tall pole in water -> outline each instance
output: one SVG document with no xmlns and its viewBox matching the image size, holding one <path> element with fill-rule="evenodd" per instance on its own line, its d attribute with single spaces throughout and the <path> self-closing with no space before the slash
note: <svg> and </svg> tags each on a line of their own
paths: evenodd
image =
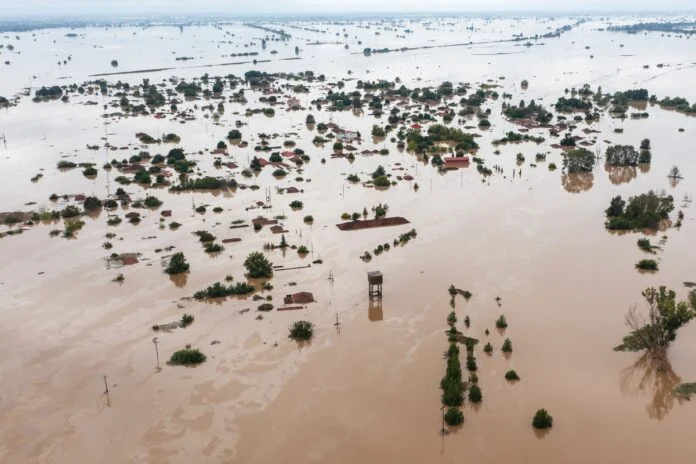
<svg viewBox="0 0 696 464">
<path fill-rule="evenodd" d="M 110 406 L 110 401 L 108 385 L 107 380 L 107 376 L 103 374 L 103 378 L 105 387 L 104 395 L 105 394 L 107 398 L 107 406 Z"/>
<path fill-rule="evenodd" d="M 156 370 L 158 373 L 161 369 L 159 363 L 158 344 L 158 337 L 154 337 L 152 341 L 154 345 L 156 353 L 156 362 L 157 360 Z"/>
</svg>

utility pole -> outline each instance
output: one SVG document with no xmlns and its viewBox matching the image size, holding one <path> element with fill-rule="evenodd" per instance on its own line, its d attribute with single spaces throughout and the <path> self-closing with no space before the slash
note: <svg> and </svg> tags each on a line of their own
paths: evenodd
<svg viewBox="0 0 696 464">
<path fill-rule="evenodd" d="M 109 392 L 107 380 L 107 376 L 105 375 L 103 375 L 104 384 L 105 386 L 105 390 L 103 394 L 105 394 L 107 398 L 107 406 L 111 406 Z"/>
<path fill-rule="evenodd" d="M 441 407 L 442 419 L 442 424 L 440 432 L 441 436 L 443 436 L 443 437 L 449 433 L 447 429 L 445 427 L 445 408 L 444 403 Z"/>
<path fill-rule="evenodd" d="M 156 368 L 156 372 L 162 371 L 161 370 L 159 362 L 158 345 L 158 337 L 154 337 L 156 338 L 153 338 L 152 342 L 154 345 L 156 353 L 156 359 L 157 363 Z"/>
</svg>

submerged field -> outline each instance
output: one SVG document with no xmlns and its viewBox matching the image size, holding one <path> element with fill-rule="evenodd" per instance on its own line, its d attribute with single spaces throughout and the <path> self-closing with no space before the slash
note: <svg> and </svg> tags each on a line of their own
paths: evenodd
<svg viewBox="0 0 696 464">
<path fill-rule="evenodd" d="M 610 26 L 636 23 L 631 18 L 433 19 L 264 23 L 220 22 L 201 25 L 37 30 L 0 34 L 0 151 L 1 317 L 0 460 L 10 462 L 287 462 L 414 462 L 620 462 L 690 462 L 696 447 L 688 435 L 696 410 L 672 389 L 696 378 L 696 324 L 685 325 L 667 352 L 669 364 L 657 366 L 642 354 L 611 351 L 627 332 L 623 317 L 631 305 L 646 306 L 640 291 L 664 284 L 685 300 L 696 277 L 696 240 L 692 201 L 696 177 L 694 108 L 672 99 L 696 100 L 693 37 L 666 33 L 630 34 L 604 30 Z M 454 309 L 460 334 L 480 340 L 474 350 L 482 402 L 463 401 L 464 423 L 441 437 L 441 381 L 445 368 L 447 316 Z M 607 231 L 605 211 L 618 194 L 624 199 L 651 191 L 673 200 L 674 209 L 650 227 L 629 231 Z M 251 252 L 262 252 L 274 266 L 272 277 L 249 278 L 243 262 Z M 190 344 L 208 358 L 192 368 L 167 363 L 171 355 Z M 385 276 L 382 302 L 369 302 L 367 272 L 376 270 Z M 315 324 L 310 341 L 288 339 L 288 326 L 302 319 Z M 554 415 L 553 429 L 543 434 L 531 428 L 532 415 L 542 407 Z M 165 273 L 176 252 L 183 252 L 190 268 L 184 273 Z M 609 147 L 635 146 L 635 162 L 619 159 Z M 230 286 L 227 297 L 206 298 L 215 282 Z M 635 269 L 642 259 L 654 260 L 657 271 Z M 471 294 L 450 298 L 449 285 Z M 505 339 L 511 339 L 513 353 L 500 352 Z M 510 369 L 521 377 L 516 383 L 504 379 Z M 495 328 L 501 313 L 508 327 Z M 195 319 L 179 326 L 184 313 Z"/>
</svg>

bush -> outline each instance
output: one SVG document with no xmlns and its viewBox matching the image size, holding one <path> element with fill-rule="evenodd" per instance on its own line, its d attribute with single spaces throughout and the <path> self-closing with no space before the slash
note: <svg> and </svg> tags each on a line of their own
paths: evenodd
<svg viewBox="0 0 696 464">
<path fill-rule="evenodd" d="M 445 421 L 448 425 L 452 426 L 461 425 L 464 421 L 464 416 L 462 412 L 459 408 L 454 407 L 450 407 L 445 414 Z"/>
<path fill-rule="evenodd" d="M 443 388 L 442 403 L 446 405 L 451 407 L 455 406 L 459 406 L 464 402 L 463 389 L 461 384 L 461 380 L 444 378 L 443 381 Z"/>
<path fill-rule="evenodd" d="M 508 370 L 505 375 L 505 379 L 509 381 L 516 381 L 520 380 L 520 378 L 517 373 L 513 370 Z"/>
<path fill-rule="evenodd" d="M 158 197 L 151 196 L 147 196 L 144 202 L 145 206 L 149 208 L 156 208 L 162 205 L 164 203 L 157 198 Z"/>
<path fill-rule="evenodd" d="M 468 356 L 467 357 L 467 370 L 472 371 L 472 372 L 477 371 L 476 357 L 470 355 Z"/>
<path fill-rule="evenodd" d="M 134 180 L 136 183 L 145 184 L 150 184 L 151 182 L 151 177 L 147 171 L 143 169 L 135 173 Z"/>
<path fill-rule="evenodd" d="M 76 167 L 77 165 L 76 163 L 64 160 L 62 160 L 57 163 L 57 168 L 60 169 L 71 169 Z"/>
<path fill-rule="evenodd" d="M 533 427 L 537 429 L 544 429 L 551 428 L 553 424 L 553 419 L 551 415 L 544 409 L 540 409 L 535 413 L 532 423 Z"/>
<path fill-rule="evenodd" d="M 593 170 L 595 162 L 595 155 L 590 151 L 583 148 L 572 150 L 567 152 L 563 160 L 563 166 L 567 171 L 568 173 L 585 172 L 590 172 Z"/>
<path fill-rule="evenodd" d="M 482 401 L 482 393 L 480 387 L 477 386 L 479 385 L 474 384 L 469 388 L 468 397 L 470 402 L 473 403 L 478 403 Z"/>
<path fill-rule="evenodd" d="M 502 315 L 496 320 L 496 324 L 495 322 L 497 328 L 504 329 L 508 327 L 505 316 L 503 315 Z"/>
<path fill-rule="evenodd" d="M 637 244 L 640 249 L 647 252 L 654 253 L 653 249 L 653 245 L 651 243 L 649 239 L 645 238 L 640 238 L 642 239 L 638 239 Z"/>
<path fill-rule="evenodd" d="M 266 277 L 266 278 L 271 277 L 273 272 L 272 265 L 264 255 L 262 252 L 253 252 L 245 259 L 244 265 L 248 272 L 249 277 L 253 278 Z"/>
<path fill-rule="evenodd" d="M 457 322 L 457 318 L 455 312 L 453 311 L 451 311 L 448 316 L 447 319 L 448 324 L 454 324 Z"/>
<path fill-rule="evenodd" d="M 81 212 L 79 208 L 73 205 L 70 205 L 63 209 L 61 213 L 61 217 L 65 219 L 77 217 L 81 215 Z"/>
<path fill-rule="evenodd" d="M 197 349 L 192 349 L 188 347 L 186 349 L 180 350 L 173 353 L 170 360 L 170 364 L 177 365 L 189 365 L 200 364 L 206 360 L 206 356 L 201 352 Z"/>
<path fill-rule="evenodd" d="M 350 182 L 354 182 L 355 183 L 360 182 L 360 178 L 356 175 L 355 174 L 351 174 L 347 176 L 347 180 Z"/>
<path fill-rule="evenodd" d="M 242 137 L 240 130 L 234 129 L 228 132 L 227 138 L 230 140 L 240 140 Z"/>
<path fill-rule="evenodd" d="M 97 198 L 92 196 L 86 198 L 83 205 L 85 210 L 88 211 L 94 211 L 99 209 L 102 205 L 101 201 Z"/>
<path fill-rule="evenodd" d="M 605 160 L 606 164 L 613 166 L 636 166 L 639 161 L 639 154 L 632 145 L 611 145 L 606 149 Z"/>
<path fill-rule="evenodd" d="M 505 353 L 511 353 L 512 351 L 512 345 L 510 340 L 508 339 L 510 338 L 506 338 L 502 346 L 501 350 Z"/>
<path fill-rule="evenodd" d="M 96 176 L 98 173 L 97 169 L 92 166 L 89 166 L 83 170 L 83 175 L 90 177 L 91 176 Z"/>
<path fill-rule="evenodd" d="M 484 352 L 488 354 L 492 353 L 493 349 L 493 348 L 489 341 L 484 347 Z"/>
<path fill-rule="evenodd" d="M 273 309 L 273 305 L 269 303 L 264 303 L 260 305 L 259 305 L 257 309 L 258 311 L 267 312 L 272 310 Z"/>
<path fill-rule="evenodd" d="M 209 232 L 204 230 L 201 230 L 193 232 L 193 234 L 198 236 L 201 243 L 210 242 L 214 241 L 217 238 Z"/>
<path fill-rule="evenodd" d="M 303 207 L 303 202 L 298 200 L 294 200 L 288 205 L 293 209 L 302 209 Z"/>
<path fill-rule="evenodd" d="M 379 187 L 388 187 L 392 184 L 386 176 L 380 176 L 375 178 L 374 177 L 373 182 L 374 186 Z"/>
<path fill-rule="evenodd" d="M 191 324 L 194 320 L 194 316 L 189 314 L 184 313 L 182 316 L 180 323 L 181 322 L 181 327 L 185 327 Z"/>
<path fill-rule="evenodd" d="M 306 321 L 297 321 L 292 324 L 289 328 L 289 338 L 297 340 L 308 340 L 312 338 L 314 326 L 312 322 Z"/>
<path fill-rule="evenodd" d="M 304 223 L 309 224 L 313 224 L 314 220 L 313 216 L 309 215 L 308 215 L 303 218 Z"/>
<path fill-rule="evenodd" d="M 165 272 L 171 275 L 183 273 L 188 271 L 190 267 L 186 260 L 185 255 L 181 252 L 173 254 L 168 265 Z"/>
<path fill-rule="evenodd" d="M 245 295 L 251 293 L 256 289 L 253 286 L 245 282 L 240 282 L 226 286 L 218 282 L 217 282 L 203 290 L 194 293 L 193 298 L 199 300 L 214 298 L 223 298 L 232 295 Z"/>
<path fill-rule="evenodd" d="M 658 262 L 652 259 L 642 259 L 635 266 L 637 269 L 649 271 L 657 271 L 658 269 Z"/>
<path fill-rule="evenodd" d="M 298 247 L 297 251 L 299 255 L 305 255 L 309 253 L 309 249 L 306 246 L 302 245 L 303 246 Z"/>
<path fill-rule="evenodd" d="M 606 227 L 611 230 L 629 230 L 645 228 L 658 229 L 661 220 L 668 219 L 670 212 L 674 209 L 673 196 L 662 193 L 658 194 L 653 191 L 649 191 L 648 193 L 630 197 L 627 203 L 619 196 L 612 198 L 609 208 L 605 211 L 608 219 Z"/>
<path fill-rule="evenodd" d="M 207 253 L 218 253 L 222 252 L 225 248 L 221 245 L 216 243 L 209 242 L 204 243 L 204 251 Z"/>
</svg>

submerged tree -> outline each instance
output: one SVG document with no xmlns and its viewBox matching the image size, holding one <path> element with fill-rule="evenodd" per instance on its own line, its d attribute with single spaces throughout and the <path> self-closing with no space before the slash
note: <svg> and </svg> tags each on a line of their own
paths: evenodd
<svg viewBox="0 0 696 464">
<path fill-rule="evenodd" d="M 167 273 L 171 275 L 183 273 L 189 271 L 190 267 L 183 253 L 179 252 L 172 255 L 169 263 L 165 271 Z"/>
<path fill-rule="evenodd" d="M 621 344 L 614 348 L 617 351 L 647 351 L 654 357 L 666 361 L 666 351 L 669 345 L 676 337 L 677 331 L 696 316 L 696 310 L 693 306 L 694 294 L 692 290 L 691 302 L 676 302 L 676 292 L 668 290 L 664 285 L 656 289 L 652 287 L 641 292 L 648 303 L 649 307 L 647 319 L 638 312 L 635 306 L 630 308 L 625 317 L 626 323 L 631 331 L 623 340 Z"/>
<path fill-rule="evenodd" d="M 273 272 L 272 263 L 271 264 L 262 252 L 253 252 L 245 259 L 244 265 L 248 272 L 249 277 L 253 278 L 266 277 L 271 277 Z"/>
</svg>

